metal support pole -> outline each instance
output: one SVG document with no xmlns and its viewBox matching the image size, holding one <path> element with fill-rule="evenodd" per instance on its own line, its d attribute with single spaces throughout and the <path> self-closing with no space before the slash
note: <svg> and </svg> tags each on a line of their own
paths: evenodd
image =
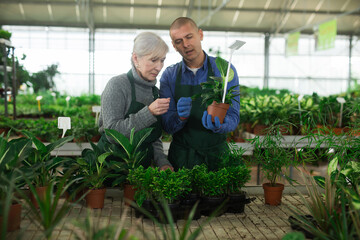
<svg viewBox="0 0 360 240">
<path fill-rule="evenodd" d="M 93 29 L 89 28 L 89 94 L 94 94 L 94 77 L 95 73 L 94 69 L 95 63 L 94 64 L 95 59 L 94 55 L 95 43 L 95 34 Z"/>
<path fill-rule="evenodd" d="M 352 44 L 353 36 L 351 35 L 349 39 L 349 67 L 348 79 L 347 86 L 347 92 L 351 91 L 350 90 L 352 78 L 352 70 L 351 66 L 352 54 Z"/>
<path fill-rule="evenodd" d="M 5 117 L 8 117 L 8 111 L 7 94 L 7 87 L 8 89 L 7 83 L 8 79 L 7 81 L 7 57 L 6 44 L 2 44 L 3 57 L 2 61 L 3 59 L 4 76 L 4 103 Z"/>
<path fill-rule="evenodd" d="M 16 98 L 17 90 L 16 73 L 15 53 L 15 48 L 13 47 L 11 48 L 12 52 L 12 93 L 13 111 L 13 120 L 16 120 Z"/>
<path fill-rule="evenodd" d="M 268 88 L 269 86 L 269 52 L 270 38 L 270 34 L 268 33 L 265 34 L 264 52 L 264 73 L 263 88 Z"/>
</svg>

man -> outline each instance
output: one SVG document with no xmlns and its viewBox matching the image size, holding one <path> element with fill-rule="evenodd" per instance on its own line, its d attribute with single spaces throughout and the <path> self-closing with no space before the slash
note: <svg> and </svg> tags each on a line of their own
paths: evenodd
<svg viewBox="0 0 360 240">
<path fill-rule="evenodd" d="M 184 17 L 180 17 L 173 22 L 170 28 L 170 35 L 173 46 L 183 57 L 182 61 L 167 68 L 164 72 L 160 80 L 160 98 L 170 98 L 170 104 L 168 112 L 162 115 L 162 123 L 164 130 L 173 136 L 173 140 L 170 146 L 168 157 L 170 162 L 176 170 L 183 167 L 189 168 L 204 163 L 208 166 L 209 170 L 213 170 L 217 169 L 221 154 L 227 149 L 226 138 L 226 133 L 235 130 L 239 122 L 239 103 L 235 101 L 228 111 L 222 125 L 216 118 L 215 124 L 211 122 L 211 117 L 206 110 L 206 106 L 201 104 L 201 98 L 191 101 L 191 96 L 202 92 L 200 83 L 207 81 L 210 76 L 220 76 L 220 73 L 216 66 L 215 61 L 216 58 L 208 56 L 202 49 L 201 42 L 203 39 L 203 31 L 197 27 L 196 23 L 192 19 Z M 234 73 L 234 79 L 228 83 L 228 88 L 239 83 L 238 77 L 235 68 L 232 66 Z"/>
</svg>

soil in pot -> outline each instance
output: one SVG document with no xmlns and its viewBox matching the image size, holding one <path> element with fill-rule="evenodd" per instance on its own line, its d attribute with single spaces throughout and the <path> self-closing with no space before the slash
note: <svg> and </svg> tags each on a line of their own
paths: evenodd
<svg viewBox="0 0 360 240">
<path fill-rule="evenodd" d="M 219 117 L 220 123 L 222 124 L 225 117 L 228 109 L 229 109 L 230 105 L 228 104 L 222 103 L 218 103 L 214 101 L 213 102 L 212 104 L 208 106 L 207 110 L 208 114 L 212 116 L 212 122 L 215 122 L 214 117 L 215 119 L 215 116 Z"/>
<path fill-rule="evenodd" d="M 275 186 L 271 186 L 270 183 L 264 183 L 263 185 L 265 201 L 265 204 L 268 204 L 273 206 L 280 205 L 281 203 L 282 194 L 284 187 L 284 185 L 279 183 L 276 183 Z"/>
<path fill-rule="evenodd" d="M 100 209 L 104 207 L 104 202 L 105 198 L 106 188 L 101 188 L 103 189 L 95 189 L 89 190 L 89 191 L 85 197 L 87 207 L 95 209 Z"/>
</svg>

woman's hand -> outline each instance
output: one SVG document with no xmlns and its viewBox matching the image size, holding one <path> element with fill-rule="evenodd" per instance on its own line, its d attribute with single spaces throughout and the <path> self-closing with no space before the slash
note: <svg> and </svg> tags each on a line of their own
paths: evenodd
<svg viewBox="0 0 360 240">
<path fill-rule="evenodd" d="M 169 170 L 174 171 L 174 168 L 172 166 L 168 165 L 164 165 L 161 167 L 160 168 L 161 171 L 166 171 L 164 170 L 171 169 Z"/>
<path fill-rule="evenodd" d="M 161 115 L 167 112 L 169 108 L 170 98 L 159 98 L 157 99 L 148 106 L 149 110 L 152 114 L 156 116 Z"/>
</svg>

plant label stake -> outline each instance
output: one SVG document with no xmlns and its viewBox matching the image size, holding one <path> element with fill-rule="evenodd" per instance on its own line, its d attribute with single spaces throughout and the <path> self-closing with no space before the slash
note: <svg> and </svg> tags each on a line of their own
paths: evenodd
<svg viewBox="0 0 360 240">
<path fill-rule="evenodd" d="M 38 103 L 38 109 L 40 113 L 41 111 L 41 107 L 40 102 L 43 97 L 41 96 L 37 96 L 36 99 Z"/>
<path fill-rule="evenodd" d="M 101 110 L 101 106 L 92 106 L 92 112 L 95 112 L 96 116 L 95 123 L 95 127 L 97 125 L 98 121 L 99 114 Z"/>
<path fill-rule="evenodd" d="M 64 138 L 65 134 L 67 130 L 67 129 L 71 129 L 71 118 L 69 117 L 58 117 L 58 129 L 63 129 L 63 133 L 61 138 Z M 57 157 L 59 150 L 58 148 L 56 155 L 56 157 Z"/>
<path fill-rule="evenodd" d="M 59 129 L 63 129 L 63 133 L 61 138 L 63 138 L 64 137 L 67 130 L 70 129 L 71 129 L 71 118 L 69 117 L 58 117 L 58 127 Z"/>
<path fill-rule="evenodd" d="M 222 101 L 223 104 L 225 102 L 225 98 L 226 94 L 228 80 L 229 78 L 229 74 L 231 65 L 232 55 L 235 50 L 237 50 L 245 44 L 246 42 L 238 40 L 236 40 L 233 44 L 229 46 L 230 50 L 230 56 L 227 70 L 225 83 L 224 86 L 224 91 Z"/>
<path fill-rule="evenodd" d="M 341 105 L 340 110 L 340 114 L 339 127 L 343 126 L 342 125 L 342 116 L 343 108 L 343 104 L 346 102 L 344 98 L 340 97 L 337 97 L 336 99 Z"/>
<path fill-rule="evenodd" d="M 51 92 L 51 96 L 52 95 L 54 100 L 54 104 L 56 104 L 56 93 L 55 92 Z"/>
<path fill-rule="evenodd" d="M 301 110 L 301 104 L 300 103 L 303 97 L 303 95 L 299 95 L 298 98 L 298 106 L 300 118 L 300 126 L 302 126 Z"/>
<path fill-rule="evenodd" d="M 69 107 L 69 102 L 71 98 L 72 97 L 68 96 L 66 97 L 67 107 L 68 109 Z"/>
</svg>

